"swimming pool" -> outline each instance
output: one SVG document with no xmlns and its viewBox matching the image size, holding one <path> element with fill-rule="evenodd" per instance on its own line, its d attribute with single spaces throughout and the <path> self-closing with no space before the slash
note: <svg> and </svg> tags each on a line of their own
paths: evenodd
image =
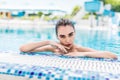
<svg viewBox="0 0 120 80">
<path fill-rule="evenodd" d="M 19 29 L 13 30 L 15 29 L 9 29 L 3 28 L 5 29 L 0 29 L 0 51 L 12 51 L 19 52 L 19 47 L 23 44 L 30 42 L 46 40 L 52 40 L 57 41 L 55 33 L 54 28 L 45 28 L 37 30 L 35 29 L 31 29 L 27 30 Z M 120 32 L 109 30 L 83 30 L 77 29 L 76 32 L 76 36 L 75 43 L 80 45 L 93 48 L 99 50 L 105 50 L 113 52 L 117 54 L 120 54 Z"/>
<path fill-rule="evenodd" d="M 119 80 L 120 78 L 120 58 L 117 60 L 108 59 L 96 58 L 85 58 L 75 57 L 77 58 L 71 57 L 54 55 L 53 53 L 49 52 L 42 52 L 35 55 L 19 54 L 20 53 L 19 48 L 22 44 L 24 44 L 28 42 L 38 41 L 47 40 L 53 40 L 57 41 L 54 29 L 53 28 L 33 29 L 26 30 L 22 29 L 21 29 L 4 28 L 0 29 L 0 79 L 3 80 Z M 118 56 L 120 53 L 120 32 L 115 31 L 111 30 L 92 30 L 94 29 L 87 30 L 81 29 L 77 29 L 76 32 L 76 36 L 75 43 L 81 45 L 99 50 L 106 50 L 111 51 L 117 54 Z"/>
</svg>

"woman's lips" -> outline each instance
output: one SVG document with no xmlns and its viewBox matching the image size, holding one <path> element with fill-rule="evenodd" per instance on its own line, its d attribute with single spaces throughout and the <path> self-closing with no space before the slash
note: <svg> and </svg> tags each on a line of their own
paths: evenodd
<svg viewBox="0 0 120 80">
<path fill-rule="evenodd" d="M 65 46 L 69 47 L 71 44 L 65 44 Z"/>
<path fill-rule="evenodd" d="M 67 43 L 69 44 L 64 44 L 60 43 L 67 49 L 70 49 L 72 45 L 72 44 Z"/>
<path fill-rule="evenodd" d="M 72 45 L 71 44 L 68 44 L 64 45 L 65 49 L 69 50 L 70 48 L 71 50 Z"/>
</svg>

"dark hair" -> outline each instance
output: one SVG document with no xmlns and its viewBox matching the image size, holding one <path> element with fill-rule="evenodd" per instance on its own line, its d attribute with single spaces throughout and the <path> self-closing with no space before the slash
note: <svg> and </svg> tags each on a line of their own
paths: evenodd
<svg viewBox="0 0 120 80">
<path fill-rule="evenodd" d="M 56 24 L 55 30 L 56 32 L 56 36 L 58 32 L 58 28 L 61 26 L 64 26 L 71 25 L 69 26 L 73 27 L 74 31 L 75 30 L 73 22 L 67 19 L 60 19 Z"/>
</svg>

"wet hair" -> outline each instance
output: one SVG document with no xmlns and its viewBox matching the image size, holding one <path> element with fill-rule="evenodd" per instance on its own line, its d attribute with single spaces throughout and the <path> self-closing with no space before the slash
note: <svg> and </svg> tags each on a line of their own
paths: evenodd
<svg viewBox="0 0 120 80">
<path fill-rule="evenodd" d="M 75 24 L 71 21 L 67 19 L 60 19 L 56 24 L 55 30 L 56 32 L 56 36 L 58 32 L 58 28 L 61 26 L 65 26 L 65 27 L 69 25 L 69 26 L 73 27 L 74 31 L 75 30 L 74 25 Z"/>
</svg>

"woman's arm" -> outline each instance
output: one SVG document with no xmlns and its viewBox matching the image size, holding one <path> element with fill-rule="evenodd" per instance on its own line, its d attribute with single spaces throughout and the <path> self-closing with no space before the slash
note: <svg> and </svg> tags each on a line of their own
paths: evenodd
<svg viewBox="0 0 120 80">
<path fill-rule="evenodd" d="M 106 51 L 98 51 L 91 48 L 82 47 L 81 45 L 81 47 L 77 47 L 77 50 L 79 51 L 75 52 L 71 52 L 65 55 L 72 56 L 84 56 L 98 58 L 110 58 L 117 59 L 117 55 L 116 57 L 115 53 L 110 52 Z"/>
<path fill-rule="evenodd" d="M 49 41 L 42 41 L 42 42 L 33 42 L 33 43 L 28 43 L 28 44 L 23 45 L 20 47 L 20 51 L 22 51 L 22 52 L 36 52 L 36 51 L 39 51 L 37 48 L 41 47 L 49 44 Z M 41 48 L 40 51 L 43 51 Z M 36 50 L 35 50 L 36 49 Z"/>
<path fill-rule="evenodd" d="M 64 55 L 71 56 L 80 56 L 87 57 L 100 58 L 106 58 L 117 59 L 117 56 L 113 53 L 106 51 L 97 51 L 93 52 L 71 52 L 67 54 Z"/>
<path fill-rule="evenodd" d="M 110 58 L 117 59 L 117 57 L 114 53 L 106 51 L 99 51 L 95 52 L 87 52 L 86 51 L 85 56 L 98 58 Z"/>
<path fill-rule="evenodd" d="M 60 50 L 62 54 L 63 53 L 67 53 L 66 49 L 60 44 L 56 42 L 52 41 L 43 41 L 41 42 L 35 42 L 26 44 L 20 47 L 20 51 L 25 52 L 36 52 L 40 51 L 38 52 L 43 51 L 50 51 L 55 52 L 56 49 Z"/>
</svg>

